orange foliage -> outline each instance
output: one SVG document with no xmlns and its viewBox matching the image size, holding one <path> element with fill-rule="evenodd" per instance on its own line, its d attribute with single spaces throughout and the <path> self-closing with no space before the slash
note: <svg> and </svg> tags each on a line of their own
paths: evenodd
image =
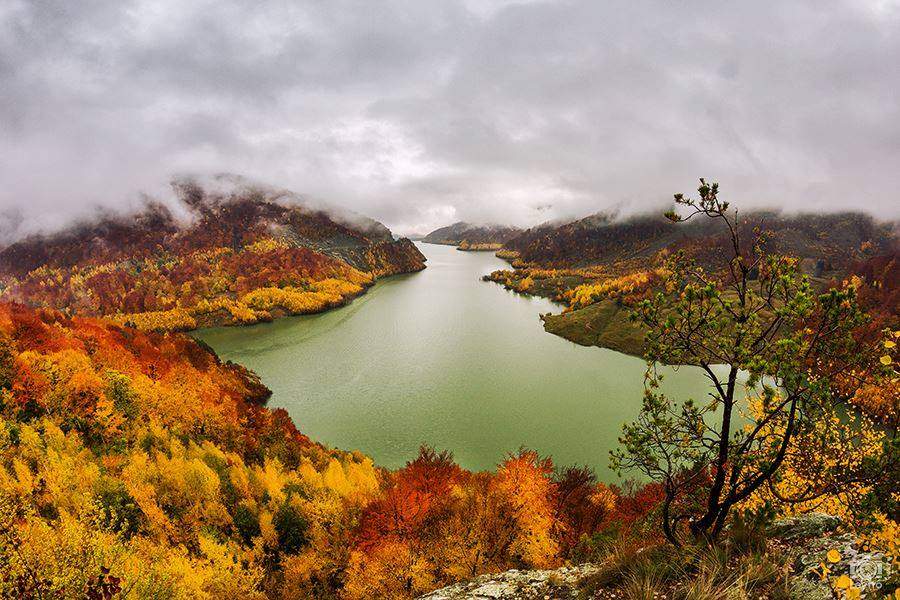
<svg viewBox="0 0 900 600">
<path fill-rule="evenodd" d="M 8 278 L 2 295 L 11 298 L 22 298 L 39 305 L 66 309 L 83 314 L 112 316 L 117 322 L 149 331 L 174 331 L 194 329 L 199 325 L 251 323 L 271 318 L 268 311 L 278 310 L 288 313 L 314 312 L 339 304 L 362 291 L 363 287 L 372 284 L 373 277 L 340 261 L 305 247 L 293 247 L 272 238 L 262 238 L 238 252 L 222 247 L 206 248 L 182 254 L 169 254 L 165 258 L 151 257 L 141 260 L 130 259 L 99 265 L 75 265 L 63 268 L 40 267 L 19 278 Z"/>
<path fill-rule="evenodd" d="M 145 333 L 95 318 L 73 318 L 54 311 L 0 303 L 0 520 L 13 525 L 4 531 L 17 546 L 0 545 L 0 557 L 18 577 L 37 569 L 45 576 L 38 584 L 42 596 L 81 589 L 105 570 L 148 597 L 172 593 L 179 597 L 281 597 L 407 598 L 474 575 L 515 567 L 557 566 L 583 538 L 608 525 L 616 495 L 583 470 L 555 471 L 552 462 L 526 449 L 506 459 L 494 473 L 471 473 L 459 467 L 450 455 L 425 448 L 404 468 L 391 472 L 377 469 L 366 456 L 322 448 L 297 431 L 286 412 L 261 406 L 267 392 L 253 374 L 236 365 L 221 363 L 216 356 L 182 334 Z M 324 282 L 323 292 L 344 283 Z M 70 548 L 70 554 L 54 554 L 56 547 Z"/>
<path fill-rule="evenodd" d="M 97 427 L 100 421 L 110 422 L 110 410 L 122 418 L 148 423 L 151 419 L 187 435 L 201 435 L 235 451 L 250 454 L 262 439 L 273 438 L 284 440 L 286 454 L 291 455 L 290 445 L 311 446 L 311 442 L 294 429 L 289 420 L 265 409 L 258 403 L 269 394 L 255 376 L 239 366 L 226 364 L 188 338 L 178 335 L 143 333 L 97 319 L 67 317 L 55 311 L 34 311 L 20 305 L 0 303 L 0 342 L 7 348 L 9 401 L 5 410 L 18 420 L 47 415 L 88 435 L 104 435 Z M 140 397 L 141 406 L 129 406 L 129 399 Z"/>
</svg>

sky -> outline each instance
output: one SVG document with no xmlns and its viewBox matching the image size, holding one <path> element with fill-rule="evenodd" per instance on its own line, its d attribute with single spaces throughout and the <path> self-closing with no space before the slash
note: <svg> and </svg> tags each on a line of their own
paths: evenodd
<svg viewBox="0 0 900 600">
<path fill-rule="evenodd" d="M 100 210 L 132 211 L 147 196 L 170 202 L 173 176 L 231 173 L 377 218 L 400 234 L 423 233 L 458 220 L 525 226 L 612 209 L 624 214 L 656 209 L 677 192 L 692 192 L 700 176 L 719 181 L 724 196 L 740 207 L 779 207 L 792 211 L 864 210 L 892 220 L 900 215 L 900 0 L 776 2 L 668 1 L 341 0 L 259 1 L 3 0 L 0 4 L 0 241 L 59 227 Z"/>
</svg>

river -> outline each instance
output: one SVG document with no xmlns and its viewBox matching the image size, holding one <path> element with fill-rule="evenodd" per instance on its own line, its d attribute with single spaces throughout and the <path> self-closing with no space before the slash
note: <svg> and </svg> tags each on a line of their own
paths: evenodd
<svg viewBox="0 0 900 600">
<path fill-rule="evenodd" d="M 593 467 L 602 481 L 616 480 L 608 468 L 608 451 L 616 446 L 622 423 L 635 417 L 641 404 L 644 361 L 606 349 L 582 347 L 544 331 L 538 314 L 561 309 L 547 300 L 522 296 L 480 279 L 483 274 L 508 265 L 490 253 L 457 251 L 454 247 L 417 243 L 429 261 L 425 271 L 383 279 L 346 307 L 315 315 L 284 318 L 255 326 L 207 329 L 194 333 L 223 357 L 252 368 L 274 392 L 268 406 L 286 408 L 300 430 L 313 439 L 337 448 L 362 450 L 382 466 L 395 468 L 414 458 L 421 443 L 452 451 L 459 465 L 472 470 L 491 469 L 508 453 L 524 446 L 552 456 L 557 465 L 579 464 Z M 707 383 L 699 369 L 684 367 L 666 377 L 664 389 L 683 398 L 690 394 L 699 400 L 708 392 Z"/>
</svg>

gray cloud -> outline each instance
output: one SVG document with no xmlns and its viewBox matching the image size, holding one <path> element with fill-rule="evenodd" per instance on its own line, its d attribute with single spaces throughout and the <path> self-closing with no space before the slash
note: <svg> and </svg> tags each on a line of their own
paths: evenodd
<svg viewBox="0 0 900 600">
<path fill-rule="evenodd" d="M 144 193 L 166 200 L 171 194 L 165 184 L 174 174 L 232 172 L 355 209 L 401 231 L 423 231 L 459 219 L 530 224 L 552 218 L 578 216 L 614 206 L 631 212 L 664 202 L 675 191 L 691 191 L 698 175 L 717 178 L 730 198 L 748 206 L 777 205 L 796 210 L 865 209 L 890 218 L 900 217 L 900 69 L 900 4 L 895 0 L 769 3 L 609 1 L 525 2 L 482 0 L 200 2 L 9 0 L 0 7 L 0 233 L 57 227 L 98 207 L 132 208 Z"/>
</svg>

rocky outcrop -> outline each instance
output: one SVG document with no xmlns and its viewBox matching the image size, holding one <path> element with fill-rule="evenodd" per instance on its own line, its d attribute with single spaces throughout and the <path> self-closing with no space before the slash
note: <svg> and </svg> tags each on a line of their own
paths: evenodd
<svg viewBox="0 0 900 600">
<path fill-rule="evenodd" d="M 852 598 L 848 590 L 859 590 L 861 599 L 882 597 L 882 590 L 891 573 L 891 563 L 883 553 L 863 550 L 852 534 L 838 532 L 841 521 L 836 517 L 820 513 L 812 513 L 777 521 L 770 530 L 771 535 L 792 545 L 788 551 L 792 560 L 793 574 L 790 585 L 791 598 L 798 600 L 825 600 L 833 598 L 836 591 Z"/>
<path fill-rule="evenodd" d="M 502 573 L 486 575 L 464 582 L 445 587 L 421 597 L 420 600 L 490 600 L 494 599 L 517 600 L 578 598 L 578 584 L 584 578 L 593 574 L 600 568 L 596 565 L 585 564 L 552 570 L 510 570 Z"/>
<path fill-rule="evenodd" d="M 793 567 L 789 584 L 792 600 L 830 600 L 836 597 L 881 598 L 891 572 L 891 563 L 883 554 L 862 549 L 852 534 L 839 533 L 841 519 L 819 512 L 775 521 L 769 532 Z M 523 600 L 546 599 L 560 600 L 580 597 L 580 582 L 601 570 L 602 566 L 597 564 L 583 564 L 552 570 L 515 570 L 481 576 L 468 581 L 451 585 L 422 596 L 418 600 Z"/>
<path fill-rule="evenodd" d="M 769 529 L 769 534 L 784 541 L 795 541 L 805 539 L 821 537 L 836 530 L 841 525 L 841 520 L 837 517 L 827 514 L 815 512 L 777 520 Z"/>
<path fill-rule="evenodd" d="M 377 277 L 418 271 L 424 269 L 426 258 L 409 239 L 403 238 L 399 240 L 383 242 L 369 245 L 363 245 L 348 247 L 333 251 L 333 255 L 354 267 L 360 270 L 372 273 Z"/>
</svg>

